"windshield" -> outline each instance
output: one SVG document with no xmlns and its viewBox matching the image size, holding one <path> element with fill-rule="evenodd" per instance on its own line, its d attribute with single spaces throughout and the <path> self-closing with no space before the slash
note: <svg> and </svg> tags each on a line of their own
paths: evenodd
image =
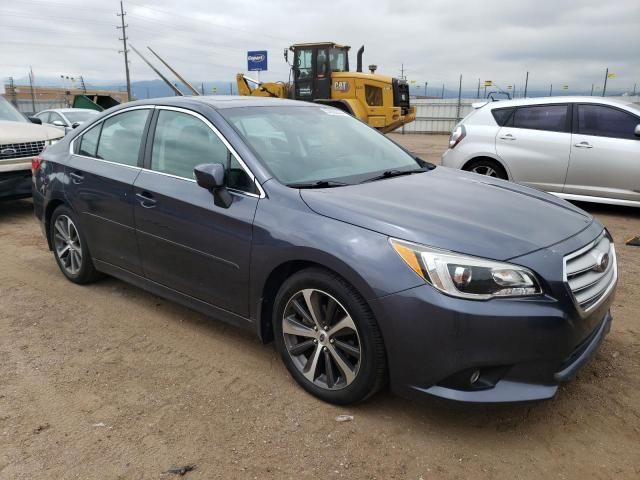
<svg viewBox="0 0 640 480">
<path fill-rule="evenodd" d="M 11 104 L 7 101 L 4 97 L 0 96 L 0 120 L 8 121 L 21 122 L 27 122 L 26 118 Z"/>
<path fill-rule="evenodd" d="M 258 156 L 280 182 L 290 184 L 316 182 L 332 180 L 337 182 L 356 183 L 390 170 L 411 170 L 422 166 L 416 159 L 382 135 L 346 113 L 331 107 L 247 107 L 218 110 L 252 148 Z"/>
<path fill-rule="evenodd" d="M 85 111 L 72 111 L 64 112 L 64 114 L 68 120 L 72 124 L 78 122 L 84 122 L 89 121 L 93 118 L 99 113 L 93 110 L 87 110 Z"/>
</svg>

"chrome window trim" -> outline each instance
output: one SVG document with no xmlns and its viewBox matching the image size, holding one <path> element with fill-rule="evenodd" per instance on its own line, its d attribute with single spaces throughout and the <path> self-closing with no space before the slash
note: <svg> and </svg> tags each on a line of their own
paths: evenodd
<svg viewBox="0 0 640 480">
<path fill-rule="evenodd" d="M 102 162 L 110 164 L 123 166 L 134 169 L 142 170 L 179 179 L 196 183 L 195 179 L 183 177 L 138 166 L 133 166 L 94 157 L 89 157 L 75 152 L 75 144 L 88 132 L 110 118 L 118 114 L 141 109 L 174 111 L 191 115 L 205 123 L 223 143 L 226 147 L 236 158 L 242 167 L 249 176 L 260 193 L 258 194 L 253 193 L 231 188 L 227 189 L 232 192 L 258 198 L 265 198 L 266 194 L 264 190 L 257 179 L 237 152 L 226 139 L 212 123 L 202 115 L 191 110 L 179 107 L 152 105 L 143 105 L 125 108 L 112 113 L 106 116 L 84 131 L 71 141 L 69 145 L 69 154 L 79 157 Z"/>
<path fill-rule="evenodd" d="M 87 133 L 94 128 L 101 124 L 108 119 L 116 115 L 130 111 L 146 109 L 152 110 L 156 107 L 153 105 L 144 105 L 140 106 L 134 106 L 121 109 L 106 116 L 97 122 L 77 136 L 69 143 L 69 154 L 91 159 L 98 160 L 112 164 L 119 165 L 123 165 L 123 164 L 106 160 L 86 156 L 75 153 L 75 146 L 76 142 L 80 139 Z M 132 167 L 135 168 L 141 168 L 139 167 Z M 124 165 L 130 167 L 130 165 Z"/>
<path fill-rule="evenodd" d="M 229 190 L 260 198 L 266 198 L 266 193 L 252 172 L 241 157 L 233 147 L 214 125 L 204 116 L 191 110 L 179 107 L 167 106 L 156 106 L 155 109 L 160 110 L 175 111 L 181 113 L 187 114 L 199 119 L 209 127 L 238 161 L 245 172 L 250 178 L 258 190 L 260 194 L 255 194 L 236 189 L 229 188 Z M 166 174 L 175 177 L 196 182 L 195 180 L 170 174 Z M 158 172 L 151 169 L 144 169 L 146 170 L 162 174 L 165 172 Z"/>
<path fill-rule="evenodd" d="M 617 257 L 614 242 L 610 238 L 610 252 L 612 256 L 613 264 L 613 276 L 610 283 L 602 294 L 597 302 L 585 309 L 582 308 L 578 302 L 568 283 L 567 268 L 567 262 L 572 259 L 583 254 L 596 246 L 606 234 L 606 230 L 603 230 L 596 239 L 578 250 L 563 257 L 563 280 L 566 287 L 578 312 L 580 313 L 581 317 L 585 317 L 593 310 L 600 306 L 608 297 L 617 284 L 618 278 L 618 274 Z"/>
</svg>

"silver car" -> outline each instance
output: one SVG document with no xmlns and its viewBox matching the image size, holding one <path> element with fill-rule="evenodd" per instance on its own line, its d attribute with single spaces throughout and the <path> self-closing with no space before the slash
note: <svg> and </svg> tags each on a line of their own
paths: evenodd
<svg viewBox="0 0 640 480">
<path fill-rule="evenodd" d="M 443 165 L 509 180 L 541 189 L 566 199 L 640 207 L 640 105 L 597 97 L 549 97 L 474 104 L 475 109 L 455 127 L 450 139 L 449 148 L 442 157 Z"/>
<path fill-rule="evenodd" d="M 91 109 L 73 108 L 63 108 L 59 109 L 55 109 L 45 110 L 35 115 L 35 117 L 40 119 L 43 124 L 49 124 L 60 128 L 64 130 L 65 134 L 80 125 L 95 118 L 100 112 Z"/>
</svg>

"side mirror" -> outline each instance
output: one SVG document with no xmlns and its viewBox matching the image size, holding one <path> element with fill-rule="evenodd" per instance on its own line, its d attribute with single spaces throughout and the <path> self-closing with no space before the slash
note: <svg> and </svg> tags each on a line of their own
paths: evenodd
<svg viewBox="0 0 640 480">
<path fill-rule="evenodd" d="M 81 122 L 75 122 L 70 126 L 74 129 L 81 125 Z"/>
<path fill-rule="evenodd" d="M 31 122 L 35 124 L 42 125 L 42 120 L 40 118 L 36 117 L 28 117 L 28 118 Z"/>
<path fill-rule="evenodd" d="M 225 186 L 225 167 L 220 163 L 213 163 L 211 164 L 203 164 L 197 165 L 194 169 L 194 175 L 199 186 L 206 189 L 212 193 L 214 197 L 214 204 L 224 208 L 228 208 L 232 204 L 233 198 Z"/>
<path fill-rule="evenodd" d="M 634 132 L 635 136 L 640 137 L 640 124 L 639 124 L 635 127 Z"/>
<path fill-rule="evenodd" d="M 54 120 L 52 123 L 52 125 L 60 127 L 66 127 L 65 123 L 63 121 L 59 120 Z"/>
</svg>

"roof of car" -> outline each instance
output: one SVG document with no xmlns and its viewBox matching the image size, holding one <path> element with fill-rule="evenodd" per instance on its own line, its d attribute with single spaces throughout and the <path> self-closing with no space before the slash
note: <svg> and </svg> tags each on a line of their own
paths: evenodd
<svg viewBox="0 0 640 480">
<path fill-rule="evenodd" d="M 61 113 L 73 112 L 78 111 L 88 111 L 97 113 L 101 113 L 96 110 L 89 109 L 83 108 L 57 108 L 53 109 L 47 109 L 43 111 L 51 111 Z"/>
<path fill-rule="evenodd" d="M 307 102 L 285 99 L 265 97 L 238 96 L 226 95 L 219 95 L 217 96 L 192 96 L 172 97 L 156 98 L 126 103 L 120 106 L 150 105 L 166 105 L 175 106 L 186 105 L 194 103 L 204 103 L 216 109 L 247 107 L 280 106 L 323 106 Z"/>
<path fill-rule="evenodd" d="M 593 103 L 610 105 L 615 106 L 620 106 L 633 107 L 640 110 L 640 106 L 632 104 L 629 100 L 624 97 L 609 97 L 587 96 L 555 96 L 553 97 L 540 97 L 511 100 L 501 100 L 494 102 L 488 102 L 489 108 L 502 108 L 512 106 L 534 105 L 558 103 Z"/>
</svg>

